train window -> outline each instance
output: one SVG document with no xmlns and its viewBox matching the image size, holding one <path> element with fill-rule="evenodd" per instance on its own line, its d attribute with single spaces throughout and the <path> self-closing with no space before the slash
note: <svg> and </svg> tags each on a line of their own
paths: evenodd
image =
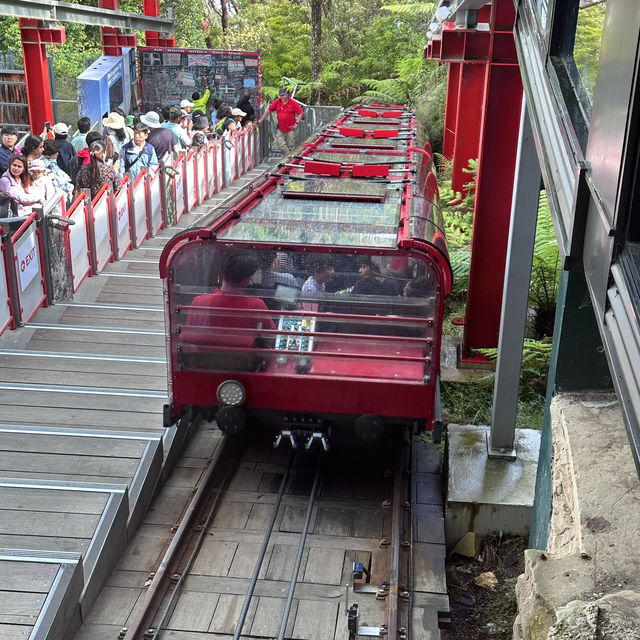
<svg viewBox="0 0 640 640">
<path fill-rule="evenodd" d="M 555 4 L 550 53 L 567 109 L 578 140 L 584 152 L 586 146 L 593 93 L 596 84 L 607 3 L 607 0 L 571 0 L 568 2 Z"/>
<path fill-rule="evenodd" d="M 588 0 L 580 3 L 578 13 L 573 51 L 573 58 L 590 101 L 592 102 L 597 78 L 606 10 L 606 0 Z"/>
<path fill-rule="evenodd" d="M 175 356 L 183 370 L 247 370 L 280 374 L 328 375 L 373 378 L 386 377 L 421 380 L 430 373 L 432 348 L 437 340 L 440 288 L 435 268 L 431 264 L 407 255 L 374 256 L 351 253 L 309 253 L 297 248 L 285 252 L 253 247 L 248 249 L 208 242 L 194 242 L 182 248 L 173 263 L 171 288 L 172 328 Z"/>
<path fill-rule="evenodd" d="M 391 248 L 396 246 L 399 221 L 402 185 L 388 181 L 380 182 L 345 180 L 340 181 L 324 180 L 302 180 L 288 179 L 277 197 L 265 199 L 217 234 L 219 238 L 227 240 L 240 240 L 284 243 L 321 244 Z M 330 181 L 354 195 L 352 200 L 342 201 L 343 196 L 331 198 L 329 190 L 323 193 L 324 199 L 313 198 L 313 189 L 326 190 Z M 309 188 L 308 198 L 302 201 L 286 197 L 294 188 L 303 189 Z M 370 195 L 373 202 L 358 202 L 366 193 Z"/>
<path fill-rule="evenodd" d="M 387 190 L 384 184 L 345 179 L 320 179 L 306 178 L 301 180 L 290 179 L 282 190 L 282 196 L 286 198 L 356 201 L 367 202 L 383 202 L 386 196 Z"/>
</svg>

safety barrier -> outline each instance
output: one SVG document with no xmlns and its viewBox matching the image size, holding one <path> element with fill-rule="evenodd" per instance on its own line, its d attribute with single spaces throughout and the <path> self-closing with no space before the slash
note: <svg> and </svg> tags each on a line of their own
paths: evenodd
<svg viewBox="0 0 640 640">
<path fill-rule="evenodd" d="M 0 336 L 8 327 L 15 328 L 30 320 L 39 307 L 60 300 L 71 299 L 86 278 L 101 273 L 110 262 L 119 260 L 132 248 L 139 248 L 147 238 L 154 237 L 163 228 L 178 221 L 183 214 L 204 201 L 261 162 L 260 131 L 251 125 L 229 139 L 211 142 L 204 150 L 183 152 L 154 171 L 141 171 L 133 181 L 127 174 L 114 193 L 110 184 L 105 184 L 93 199 L 88 190 L 81 191 L 73 203 L 67 208 L 63 197 L 51 199 L 43 209 L 37 208 L 27 217 L 0 219 L 2 255 L 0 261 Z"/>
</svg>

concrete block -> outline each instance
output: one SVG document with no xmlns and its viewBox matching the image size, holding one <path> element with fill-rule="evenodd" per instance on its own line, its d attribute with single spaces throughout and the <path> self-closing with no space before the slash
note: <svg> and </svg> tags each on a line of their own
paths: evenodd
<svg viewBox="0 0 640 640">
<path fill-rule="evenodd" d="M 528 536 L 532 512 L 540 439 L 540 432 L 534 430 L 516 429 L 515 438 L 516 460 L 489 459 L 487 445 L 489 427 L 475 426 L 448 425 L 448 480 L 445 512 L 446 548 L 451 549 L 467 532 L 472 531 L 482 536 L 493 531 L 501 530 L 505 533 Z"/>
</svg>

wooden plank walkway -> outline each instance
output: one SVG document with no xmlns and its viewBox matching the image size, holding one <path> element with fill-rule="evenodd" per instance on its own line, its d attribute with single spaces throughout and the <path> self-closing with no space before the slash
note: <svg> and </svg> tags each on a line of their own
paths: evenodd
<svg viewBox="0 0 640 640">
<path fill-rule="evenodd" d="M 179 230 L 193 224 L 197 217 L 265 170 L 265 166 L 246 175 L 211 200 L 182 217 L 178 226 L 164 231 L 84 283 L 71 302 L 40 309 L 31 322 L 17 331 L 6 331 L 0 340 L 0 640 L 25 640 L 37 631 L 39 639 L 69 640 L 87 614 L 123 553 L 135 556 L 133 567 L 161 552 L 160 545 L 145 542 L 150 536 L 140 535 L 133 550 L 127 547 L 185 439 L 175 428 L 164 430 L 162 413 L 167 387 L 161 280 L 158 275 L 158 262 L 163 245 Z M 195 437 L 164 490 L 174 495 L 163 503 L 163 509 L 149 515 L 144 528 L 162 529 L 162 536 L 155 536 L 164 544 L 167 523 L 173 525 L 180 515 L 208 459 L 218 445 L 219 434 L 211 429 L 205 444 Z M 125 582 L 131 587 L 147 577 L 117 573 L 111 579 L 117 590 Z"/>
</svg>

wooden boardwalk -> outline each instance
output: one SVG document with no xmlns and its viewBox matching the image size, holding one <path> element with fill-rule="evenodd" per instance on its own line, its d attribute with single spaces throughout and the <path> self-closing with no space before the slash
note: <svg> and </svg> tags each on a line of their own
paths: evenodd
<svg viewBox="0 0 640 640">
<path fill-rule="evenodd" d="M 162 551 L 143 534 L 137 536 L 142 548 L 127 548 L 159 485 L 163 483 L 187 435 L 162 427 L 167 388 L 162 289 L 157 267 L 162 247 L 179 229 L 193 224 L 198 216 L 264 171 L 264 167 L 248 173 L 214 198 L 183 217 L 177 227 L 164 230 L 116 263 L 110 264 L 102 274 L 86 279 L 71 303 L 60 303 L 39 311 L 27 326 L 0 336 L 0 640 L 69 640 L 81 624 L 126 548 L 140 567 Z M 195 439 L 173 475 L 165 487 L 174 497 L 163 502 L 163 509 L 148 516 L 144 527 L 176 522 L 208 458 L 220 442 L 218 433 L 211 431 L 206 445 Z M 119 572 L 111 578 L 123 599 L 128 590 L 119 590 Z M 125 581 L 131 589 L 138 579 L 128 575 Z"/>
</svg>

